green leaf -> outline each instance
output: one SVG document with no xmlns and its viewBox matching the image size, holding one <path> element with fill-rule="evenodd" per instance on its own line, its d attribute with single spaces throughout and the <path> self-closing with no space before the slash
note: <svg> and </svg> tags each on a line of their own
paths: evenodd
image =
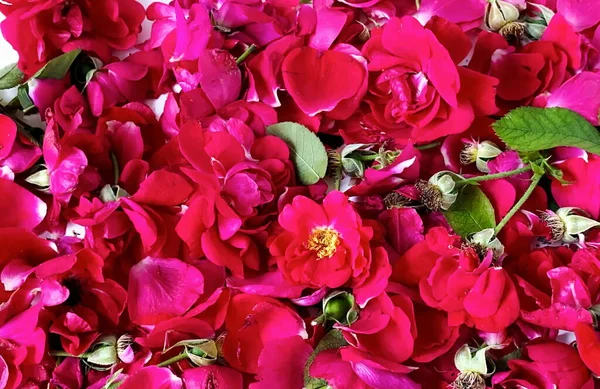
<svg viewBox="0 0 600 389">
<path fill-rule="evenodd" d="M 580 115 L 570 110 L 562 108 L 545 108 L 522 107 L 514 110 L 493 124 L 494 131 L 509 147 L 520 152 L 529 152 L 549 149 L 560 146 L 570 146 L 582 148 L 592 153 L 600 154 L 600 134 L 596 128 Z"/>
<path fill-rule="evenodd" d="M 28 88 L 27 84 L 24 84 L 19 86 L 17 90 L 17 95 L 19 102 L 21 105 L 23 112 L 26 113 L 32 109 L 36 107 L 35 106 L 28 93 Z"/>
<path fill-rule="evenodd" d="M 464 237 L 488 228 L 492 228 L 496 227 L 494 209 L 489 200 L 479 187 L 472 185 L 468 185 L 463 188 L 456 201 L 449 210 L 444 213 L 447 220 L 456 233 Z"/>
<path fill-rule="evenodd" d="M 19 70 L 16 63 L 7 66 L 1 69 L 0 70 L 0 90 L 9 89 L 14 87 L 18 85 L 22 82 L 24 78 L 24 74 Z"/>
<path fill-rule="evenodd" d="M 79 55 L 81 53 L 81 49 L 75 49 L 59 56 L 49 61 L 44 67 L 34 74 L 32 78 L 43 79 L 61 79 L 65 77 L 71 66 L 75 60 Z"/>
<path fill-rule="evenodd" d="M 307 361 L 304 370 L 304 389 L 315 389 L 327 387 L 327 383 L 324 379 L 315 378 L 310 376 L 310 367 L 317 355 L 321 352 L 326 350 L 335 349 L 346 346 L 348 344 L 345 340 L 340 330 L 334 329 L 327 333 L 319 343 Z"/>
<path fill-rule="evenodd" d="M 292 154 L 292 159 L 297 171 L 299 180 L 306 185 L 311 185 L 317 183 L 326 173 L 328 160 L 327 153 L 324 146 L 315 134 L 302 125 L 291 122 L 283 122 L 267 127 L 267 132 L 284 140 L 289 147 Z"/>
</svg>

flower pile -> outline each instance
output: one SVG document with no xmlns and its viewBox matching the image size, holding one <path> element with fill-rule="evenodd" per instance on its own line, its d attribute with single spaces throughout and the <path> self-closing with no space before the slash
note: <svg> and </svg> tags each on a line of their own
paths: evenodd
<svg viewBox="0 0 600 389">
<path fill-rule="evenodd" d="M 0 2 L 2 36 L 19 54 L 18 62 L 0 70 L 0 87 L 12 95 L 0 108 L 0 389 L 326 389 L 517 389 L 592 389 L 600 386 L 600 204 L 600 8 L 595 0 L 287 0 L 176 0 L 143 5 L 135 0 L 13 0 Z"/>
</svg>

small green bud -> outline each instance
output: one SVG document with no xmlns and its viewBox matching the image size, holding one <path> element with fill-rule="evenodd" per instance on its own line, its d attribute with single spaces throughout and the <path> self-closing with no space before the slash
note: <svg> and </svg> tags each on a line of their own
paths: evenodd
<svg viewBox="0 0 600 389">
<path fill-rule="evenodd" d="M 89 352 L 86 353 L 84 357 L 84 362 L 93 369 L 102 371 L 110 369 L 117 364 L 118 360 L 117 355 L 117 340 L 115 336 L 111 335 L 100 337 L 91 347 Z"/>
<path fill-rule="evenodd" d="M 340 322 L 344 321 L 348 312 L 352 307 L 351 302 L 347 299 L 339 296 L 329 300 L 325 308 L 325 313 L 328 317 Z"/>
<path fill-rule="evenodd" d="M 355 299 L 351 293 L 344 291 L 334 291 L 327 296 L 323 301 L 323 315 L 315 320 L 316 323 L 332 320 L 339 324 L 348 325 L 354 323 L 358 318 L 358 308 L 355 303 Z"/>
<path fill-rule="evenodd" d="M 112 185 L 106 184 L 102 189 L 99 197 L 102 202 L 106 203 L 116 201 L 121 198 L 131 196 L 125 190 L 116 185 L 110 186 Z"/>
</svg>

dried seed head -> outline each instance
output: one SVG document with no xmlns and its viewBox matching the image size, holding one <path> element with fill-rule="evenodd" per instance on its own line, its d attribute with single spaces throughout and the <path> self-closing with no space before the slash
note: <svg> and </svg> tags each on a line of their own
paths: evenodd
<svg viewBox="0 0 600 389">
<path fill-rule="evenodd" d="M 499 33 L 507 39 L 507 40 L 518 41 L 522 38 L 525 32 L 525 24 L 520 22 L 513 22 L 505 24 L 500 30 Z"/>
<path fill-rule="evenodd" d="M 486 387 L 485 379 L 478 373 L 469 371 L 467 372 L 461 372 L 455 381 L 450 385 L 454 389 L 485 389 Z"/>
<path fill-rule="evenodd" d="M 330 150 L 327 152 L 328 158 L 327 175 L 331 177 L 335 177 L 340 174 L 340 171 L 342 167 L 342 161 L 341 154 L 334 150 Z"/>
<path fill-rule="evenodd" d="M 407 206 L 412 200 L 408 198 L 397 192 L 392 192 L 384 197 L 384 204 L 387 209 L 400 208 Z"/>
<path fill-rule="evenodd" d="M 544 211 L 540 213 L 540 221 L 546 225 L 551 231 L 551 242 L 558 242 L 562 241 L 565 235 L 565 224 L 563 220 L 555 213 L 551 211 Z"/>
<path fill-rule="evenodd" d="M 427 182 L 423 180 L 418 180 L 415 186 L 420 192 L 420 199 L 423 204 L 429 209 L 433 211 L 438 211 L 442 209 L 444 203 L 443 199 L 443 195 L 441 191 L 438 187 Z"/>
<path fill-rule="evenodd" d="M 460 157 L 460 163 L 463 165 L 468 165 L 476 162 L 478 153 L 478 150 L 477 143 L 473 143 L 469 142 L 470 143 L 464 143 L 463 149 L 461 150 Z"/>
</svg>

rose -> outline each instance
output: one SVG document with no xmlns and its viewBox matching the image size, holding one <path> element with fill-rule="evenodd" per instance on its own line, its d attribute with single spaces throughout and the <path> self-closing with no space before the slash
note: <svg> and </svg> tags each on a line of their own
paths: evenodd
<svg viewBox="0 0 600 389">
<path fill-rule="evenodd" d="M 519 317 L 519 301 L 514 284 L 505 270 L 499 267 L 489 267 L 492 261 L 492 251 L 488 250 L 485 257 L 481 258 L 471 249 L 457 249 L 457 237 L 449 234 L 444 228 L 435 227 L 428 232 L 424 240 L 416 244 L 405 253 L 394 266 L 392 280 L 396 280 L 410 287 L 418 286 L 421 297 L 428 306 L 448 312 L 448 323 L 452 326 L 466 324 L 487 332 L 498 332 L 514 322 Z"/>
<path fill-rule="evenodd" d="M 256 374 L 259 366 L 259 357 L 264 347 L 270 342 L 276 342 L 281 339 L 299 335 L 306 340 L 307 336 L 304 322 L 294 311 L 277 300 L 268 297 L 240 294 L 232 298 L 225 322 L 226 333 L 222 348 L 223 356 L 230 365 L 239 371 Z"/>
<path fill-rule="evenodd" d="M 497 91 L 499 107 L 506 111 L 522 105 L 530 105 L 536 97 L 547 92 L 553 93 L 579 69 L 582 58 L 580 48 L 581 38 L 559 13 L 552 20 L 540 40 L 524 46 L 519 51 L 511 47 L 502 39 L 483 39 L 487 35 L 482 35 L 476 44 L 475 53 L 472 61 L 473 69 L 484 72 L 489 69 L 483 63 L 490 63 L 489 74 L 499 80 Z M 489 54 L 493 53 L 490 62 Z"/>
<path fill-rule="evenodd" d="M 398 142 L 405 143 L 410 138 L 417 141 L 429 141 L 445 135 L 459 133 L 465 131 L 473 121 L 475 113 L 491 114 L 495 108 L 493 102 L 495 80 L 456 66 L 451 55 L 430 30 L 426 29 L 413 17 L 391 18 L 381 29 L 374 30 L 370 39 L 363 48 L 363 53 L 369 62 L 369 72 L 373 75 L 366 101 L 372 110 L 367 120 L 373 122 Z M 455 58 L 460 61 L 466 53 L 461 53 Z M 446 33 L 450 32 L 455 33 L 454 29 L 444 29 Z"/>
<path fill-rule="evenodd" d="M 312 47 L 303 47 L 300 37 L 286 36 L 272 43 L 247 64 L 253 80 L 249 92 L 250 99 L 262 101 L 276 107 L 282 105 L 277 93 L 278 89 L 286 89 L 293 100 L 293 104 L 283 106 L 282 114 L 289 114 L 290 107 L 296 105 L 302 116 L 312 116 L 323 113 L 334 119 L 348 119 L 357 108 L 366 91 L 368 82 L 368 73 L 365 61 L 358 50 L 348 44 L 341 44 L 331 47 L 321 47 L 320 50 Z"/>
<path fill-rule="evenodd" d="M 138 103 L 129 103 L 122 107 L 116 107 L 105 110 L 99 118 L 96 127 L 96 135 L 101 142 L 108 143 L 109 149 L 115 156 L 120 167 L 124 168 L 128 162 L 151 155 L 163 145 L 163 136 L 158 122 L 153 112 L 148 106 Z M 110 182 L 113 180 L 106 180 Z"/>
<path fill-rule="evenodd" d="M 3 37 L 19 52 L 19 68 L 28 75 L 32 75 L 49 60 L 64 52 L 79 48 L 93 53 L 107 63 L 111 58 L 111 49 L 124 50 L 131 48 L 136 42 L 145 14 L 143 6 L 135 0 L 99 0 L 95 1 L 79 0 L 70 2 L 62 0 L 47 5 L 44 0 L 17 1 L 2 5 L 2 13 L 8 17 L 1 23 Z M 102 13 L 97 10 L 107 10 Z"/>
<path fill-rule="evenodd" d="M 372 356 L 373 360 L 391 364 L 399 364 L 410 358 L 414 349 L 414 340 L 417 335 L 417 329 L 414 316 L 413 305 L 409 298 L 404 295 L 389 296 L 384 292 L 377 297 L 369 301 L 365 307 L 360 310 L 358 320 L 348 326 L 340 327 L 344 334 L 344 339 L 359 350 Z"/>
<path fill-rule="evenodd" d="M 510 372 L 504 372 L 494 375 L 492 382 L 495 388 L 510 389 L 524 387 L 535 389 L 554 387 L 558 389 L 581 388 L 590 389 L 594 387 L 593 378 L 573 347 L 563 343 L 548 339 L 540 338 L 533 340 L 524 347 L 522 358 L 507 361 Z"/>
<path fill-rule="evenodd" d="M 345 286 L 353 288 L 357 303 L 362 306 L 370 299 L 380 294 L 385 287 L 391 270 L 385 250 L 372 244 L 373 229 L 365 225 L 348 200 L 341 192 L 329 192 L 321 205 L 304 196 L 296 196 L 290 204 L 286 205 L 279 215 L 279 221 L 282 231 L 276 233 L 269 244 L 270 253 L 277 258 L 277 266 L 286 278 L 297 284 L 315 288 L 327 287 L 334 288 Z"/>
</svg>

